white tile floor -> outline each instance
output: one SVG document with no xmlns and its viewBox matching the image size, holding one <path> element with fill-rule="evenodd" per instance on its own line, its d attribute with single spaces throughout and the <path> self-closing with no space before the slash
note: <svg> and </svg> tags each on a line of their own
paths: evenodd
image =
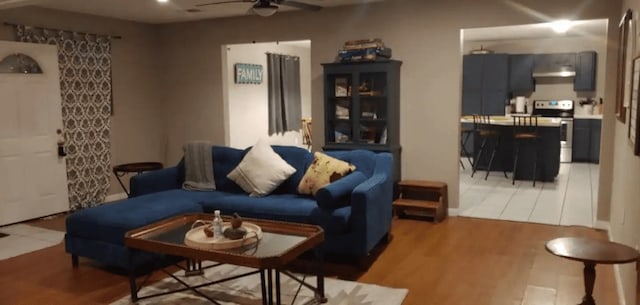
<svg viewBox="0 0 640 305">
<path fill-rule="evenodd" d="M 460 167 L 460 216 L 518 221 L 559 225 L 576 225 L 594 228 L 597 205 L 597 193 L 599 169 L 598 164 L 580 163 L 561 163 L 559 174 L 554 182 L 536 182 L 536 187 L 532 187 L 532 181 L 516 180 L 515 185 L 511 185 L 511 175 L 508 180 L 501 172 L 492 172 L 485 182 L 485 171 L 479 171 L 471 178 L 471 168 L 466 159 L 463 159 L 466 169 Z"/>
<path fill-rule="evenodd" d="M 0 260 L 5 259 L 23 254 L 59 244 L 64 238 L 64 232 L 55 231 L 23 224 L 9 225 L 11 226 L 0 227 L 0 233 L 10 234 L 8 236 L 0 238 Z"/>
</svg>

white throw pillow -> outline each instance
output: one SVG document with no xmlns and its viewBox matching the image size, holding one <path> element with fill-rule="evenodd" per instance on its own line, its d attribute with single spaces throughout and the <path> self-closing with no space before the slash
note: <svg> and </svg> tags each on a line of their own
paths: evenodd
<svg viewBox="0 0 640 305">
<path fill-rule="evenodd" d="M 227 177 L 239 185 L 242 189 L 253 197 L 261 197 L 267 195 L 277 188 L 283 182 L 296 172 L 296 169 L 290 165 L 277 154 L 265 140 L 259 140 L 249 151 L 235 169 L 230 172 Z"/>
</svg>

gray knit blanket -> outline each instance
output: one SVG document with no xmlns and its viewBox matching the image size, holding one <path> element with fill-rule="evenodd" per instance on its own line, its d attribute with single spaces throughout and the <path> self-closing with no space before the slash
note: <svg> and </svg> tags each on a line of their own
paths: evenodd
<svg viewBox="0 0 640 305">
<path fill-rule="evenodd" d="M 184 147 L 185 181 L 182 186 L 184 190 L 199 191 L 211 191 L 216 189 L 213 173 L 212 152 L 212 144 L 208 142 L 196 141 L 198 142 L 189 142 Z"/>
</svg>

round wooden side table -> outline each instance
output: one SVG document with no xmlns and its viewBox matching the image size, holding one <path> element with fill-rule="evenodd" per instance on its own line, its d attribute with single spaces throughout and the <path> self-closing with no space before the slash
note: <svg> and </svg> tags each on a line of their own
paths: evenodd
<svg viewBox="0 0 640 305">
<path fill-rule="evenodd" d="M 580 305 L 595 305 L 595 301 L 592 295 L 596 274 L 595 268 L 596 264 L 617 264 L 628 263 L 636 261 L 639 256 L 639 252 L 628 246 L 621 244 L 603 240 L 599 240 L 575 237 L 564 237 L 551 240 L 546 243 L 546 250 L 554 255 L 568 259 L 583 262 L 584 266 L 583 272 L 585 289 L 585 295 Z"/>
<path fill-rule="evenodd" d="M 129 192 L 126 188 L 121 180 L 122 177 L 128 173 L 135 173 L 139 174 L 146 171 L 158 170 L 163 168 L 163 164 L 159 162 L 137 162 L 135 163 L 130 163 L 117 165 L 113 167 L 113 172 L 117 179 L 119 183 L 127 195 L 127 196 L 131 194 Z"/>
</svg>

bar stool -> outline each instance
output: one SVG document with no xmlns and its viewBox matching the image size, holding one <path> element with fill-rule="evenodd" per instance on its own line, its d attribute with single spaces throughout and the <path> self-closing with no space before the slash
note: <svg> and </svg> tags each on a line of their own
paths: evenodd
<svg viewBox="0 0 640 305">
<path fill-rule="evenodd" d="M 481 115 L 473 114 L 474 127 L 478 135 L 482 140 L 480 148 L 475 158 L 474 157 L 473 170 L 471 176 L 472 178 L 475 173 L 480 162 L 479 162 L 482 156 L 486 146 L 488 142 L 493 142 L 493 148 L 489 162 L 486 171 L 485 180 L 487 180 L 491 170 L 491 166 L 493 162 L 496 152 L 500 149 L 501 136 L 500 132 L 495 128 L 492 127 L 490 123 L 490 116 L 486 115 Z M 503 170 L 505 178 L 509 178 L 508 177 L 505 170 Z"/>
<path fill-rule="evenodd" d="M 513 172 L 512 185 L 516 184 L 515 183 L 518 161 L 521 145 L 531 142 L 535 150 L 535 155 L 533 165 L 533 185 L 535 188 L 537 169 L 537 161 L 539 158 L 539 152 L 538 141 L 539 137 L 537 129 L 538 127 L 538 116 L 532 116 L 528 117 L 522 116 L 513 116 L 513 131 L 514 145 L 513 160 L 514 158 Z"/>
<path fill-rule="evenodd" d="M 469 153 L 466 148 L 466 144 L 469 138 L 475 131 L 473 128 L 461 127 L 461 154 L 465 157 L 466 157 L 468 161 L 472 168 L 473 168 L 473 162 Z M 460 159 L 460 163 L 463 169 L 465 169 L 462 159 Z"/>
</svg>

